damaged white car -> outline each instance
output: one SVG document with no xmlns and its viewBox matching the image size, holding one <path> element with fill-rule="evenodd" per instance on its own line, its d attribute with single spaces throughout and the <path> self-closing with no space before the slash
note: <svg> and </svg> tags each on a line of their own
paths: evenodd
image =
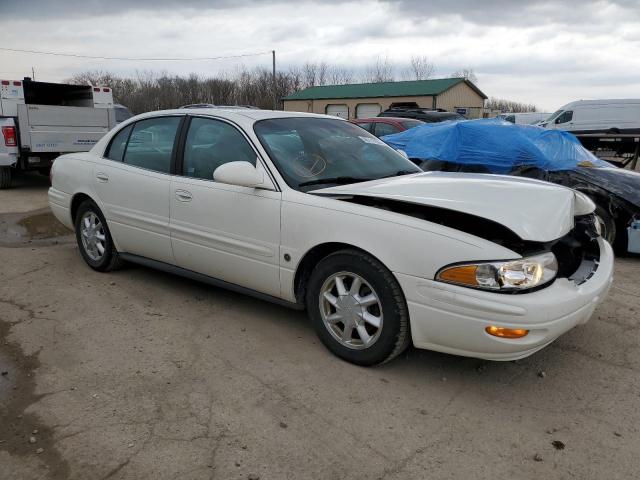
<svg viewBox="0 0 640 480">
<path fill-rule="evenodd" d="M 87 264 L 98 271 L 110 271 L 125 261 L 146 265 L 307 310 L 319 338 L 336 355 L 355 364 L 370 365 L 386 362 L 403 351 L 411 341 L 416 347 L 493 360 L 511 360 L 529 356 L 574 326 L 586 322 L 611 285 L 613 266 L 612 248 L 600 237 L 592 201 L 576 191 L 540 181 L 491 175 L 423 173 L 407 159 L 359 127 L 337 118 L 319 115 L 253 110 L 202 109 L 155 112 L 134 117 L 100 140 L 90 152 L 65 155 L 55 161 L 49 198 L 56 218 L 75 230 L 80 251 Z"/>
</svg>

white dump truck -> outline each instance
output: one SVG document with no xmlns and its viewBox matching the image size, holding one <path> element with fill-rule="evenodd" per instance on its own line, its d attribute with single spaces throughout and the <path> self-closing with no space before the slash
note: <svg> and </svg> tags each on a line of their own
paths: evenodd
<svg viewBox="0 0 640 480">
<path fill-rule="evenodd" d="M 0 189 L 10 187 L 14 170 L 36 170 L 47 175 L 55 158 L 63 153 L 87 151 L 117 123 L 111 88 L 102 86 L 64 84 L 32 81 L 29 77 L 22 80 L 0 80 L 0 126 L 2 133 L 0 140 Z"/>
</svg>

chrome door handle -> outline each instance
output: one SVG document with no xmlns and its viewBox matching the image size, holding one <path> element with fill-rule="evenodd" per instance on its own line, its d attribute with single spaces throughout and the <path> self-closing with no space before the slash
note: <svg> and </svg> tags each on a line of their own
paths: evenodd
<svg viewBox="0 0 640 480">
<path fill-rule="evenodd" d="M 189 192 L 185 190 L 176 190 L 175 193 L 177 200 L 184 202 L 188 202 L 192 200 L 192 194 Z"/>
<path fill-rule="evenodd" d="M 97 180 L 100 182 L 104 183 L 108 182 L 109 178 L 108 175 L 102 172 L 97 172 L 96 175 Z"/>
</svg>

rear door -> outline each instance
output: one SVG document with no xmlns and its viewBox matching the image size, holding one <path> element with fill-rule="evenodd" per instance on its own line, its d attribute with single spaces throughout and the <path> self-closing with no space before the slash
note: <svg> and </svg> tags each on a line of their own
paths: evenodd
<svg viewBox="0 0 640 480">
<path fill-rule="evenodd" d="M 94 184 L 102 204 L 104 214 L 119 251 L 137 255 L 168 263 L 174 263 L 169 230 L 170 188 L 171 179 L 170 172 L 175 156 L 176 139 L 183 116 L 163 116 L 141 120 L 122 129 L 112 140 L 102 161 L 94 166 Z"/>
</svg>

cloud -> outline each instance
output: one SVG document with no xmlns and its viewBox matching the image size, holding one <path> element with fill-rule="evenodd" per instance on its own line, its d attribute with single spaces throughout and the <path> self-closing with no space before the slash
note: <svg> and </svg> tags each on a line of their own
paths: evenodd
<svg viewBox="0 0 640 480">
<path fill-rule="evenodd" d="M 362 71 L 378 57 L 389 59 L 399 73 L 413 55 L 427 55 L 436 67 L 438 75 L 446 75 L 461 68 L 473 67 L 485 94 L 536 103 L 549 110 L 576 98 L 637 97 L 640 66 L 640 0 L 528 1 L 485 0 L 481 2 L 469 0 L 369 0 L 361 1 L 209 0 L 173 1 L 165 0 L 57 0 L 1 0 L 0 29 L 5 47 L 121 57 L 205 57 L 276 50 L 279 69 L 320 61 Z M 0 77 L 18 78 L 29 73 L 34 65 L 38 78 L 59 81 L 81 71 L 99 69 L 128 75 L 140 70 L 164 71 L 174 74 L 197 73 L 204 76 L 236 71 L 241 66 L 270 68 L 270 55 L 210 62 L 112 62 L 0 52 Z"/>
</svg>

